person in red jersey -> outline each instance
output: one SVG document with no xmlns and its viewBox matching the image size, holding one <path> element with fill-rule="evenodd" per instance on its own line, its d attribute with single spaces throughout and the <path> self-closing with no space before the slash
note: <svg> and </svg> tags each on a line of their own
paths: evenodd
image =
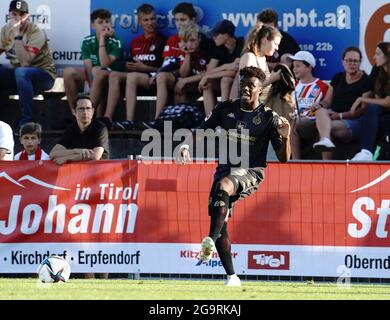
<svg viewBox="0 0 390 320">
<path fill-rule="evenodd" d="M 174 89 L 174 86 L 179 75 L 180 61 L 184 61 L 185 52 L 183 51 L 179 33 L 168 38 L 163 54 L 164 60 L 163 65 L 157 74 L 156 78 L 151 81 L 156 81 L 157 91 L 157 97 L 155 119 L 157 119 L 159 115 L 168 102 L 169 95 L 169 91 Z M 184 2 L 176 5 L 172 12 L 175 19 L 176 28 L 179 30 L 190 23 L 196 21 L 196 12 L 192 4 Z"/>
<path fill-rule="evenodd" d="M 180 29 L 179 34 L 180 38 L 184 45 L 183 50 L 185 53 L 184 60 L 180 62 L 179 76 L 175 84 L 175 104 L 186 103 L 197 99 L 201 94 L 198 89 L 199 82 L 209 68 L 209 62 L 215 50 L 214 44 L 212 40 L 207 38 L 202 34 L 200 32 L 199 26 L 195 23 L 191 23 Z"/>
<path fill-rule="evenodd" d="M 151 82 L 149 80 L 162 64 L 162 53 L 165 45 L 166 37 L 160 33 L 156 32 L 157 22 L 156 13 L 154 7 L 149 4 L 142 4 L 137 10 L 138 17 L 140 25 L 144 32 L 142 35 L 132 40 L 130 47 L 130 52 L 125 65 L 126 72 L 111 72 L 109 79 L 109 87 L 107 105 L 104 116 L 101 120 L 110 128 L 112 125 L 112 119 L 124 86 L 126 83 L 125 97 L 126 95 L 126 120 L 133 120 L 136 103 L 137 89 L 140 87 L 148 90 L 151 86 Z"/>
</svg>

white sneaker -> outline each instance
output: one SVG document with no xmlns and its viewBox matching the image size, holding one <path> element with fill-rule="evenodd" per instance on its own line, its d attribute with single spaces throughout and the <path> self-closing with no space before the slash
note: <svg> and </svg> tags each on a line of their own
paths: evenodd
<svg viewBox="0 0 390 320">
<path fill-rule="evenodd" d="M 228 286 L 234 286 L 236 287 L 241 286 L 241 282 L 239 278 L 236 274 L 232 274 L 234 275 L 227 276 L 227 280 L 225 281 L 225 285 Z"/>
<path fill-rule="evenodd" d="M 322 152 L 327 152 L 332 151 L 336 148 L 335 146 L 329 138 L 321 138 L 319 141 L 313 144 L 313 149 L 314 147 L 315 151 Z"/>
<path fill-rule="evenodd" d="M 361 151 L 354 156 L 351 160 L 352 161 L 373 161 L 373 155 L 370 151 L 366 149 L 362 149 Z"/>
<path fill-rule="evenodd" d="M 201 250 L 200 259 L 206 262 L 209 261 L 212 257 L 213 253 L 215 250 L 215 246 L 214 242 L 211 237 L 206 236 L 202 241 L 201 246 Z"/>
</svg>

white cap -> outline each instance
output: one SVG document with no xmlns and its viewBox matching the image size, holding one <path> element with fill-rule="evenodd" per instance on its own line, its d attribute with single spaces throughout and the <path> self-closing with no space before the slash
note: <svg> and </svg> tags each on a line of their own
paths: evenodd
<svg viewBox="0 0 390 320">
<path fill-rule="evenodd" d="M 316 65 L 316 61 L 314 57 L 310 52 L 306 51 L 299 51 L 293 56 L 291 56 L 287 57 L 291 60 L 300 61 L 304 61 L 306 62 L 314 68 Z"/>
</svg>

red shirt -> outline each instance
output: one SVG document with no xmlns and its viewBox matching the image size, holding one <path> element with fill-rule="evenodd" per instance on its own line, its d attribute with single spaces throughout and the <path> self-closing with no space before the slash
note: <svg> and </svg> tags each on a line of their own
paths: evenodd
<svg viewBox="0 0 390 320">
<path fill-rule="evenodd" d="M 175 35 L 171 36 L 168 39 L 164 48 L 163 56 L 164 58 L 169 57 L 181 57 L 183 61 L 185 54 L 180 48 L 179 44 L 181 40 L 178 34 Z"/>
<path fill-rule="evenodd" d="M 144 34 L 132 40 L 130 47 L 130 56 L 135 59 L 140 61 L 146 65 L 154 67 L 160 67 L 162 63 L 163 59 L 162 53 L 163 53 L 164 46 L 166 39 L 163 35 L 159 33 L 155 33 L 152 37 L 146 38 Z"/>
<path fill-rule="evenodd" d="M 206 37 L 202 37 L 200 44 L 200 46 L 197 51 L 191 54 L 191 75 L 196 75 L 206 71 L 207 65 L 209 62 L 213 54 L 215 49 L 214 42 Z M 181 65 L 183 62 L 183 60 L 181 60 Z"/>
</svg>

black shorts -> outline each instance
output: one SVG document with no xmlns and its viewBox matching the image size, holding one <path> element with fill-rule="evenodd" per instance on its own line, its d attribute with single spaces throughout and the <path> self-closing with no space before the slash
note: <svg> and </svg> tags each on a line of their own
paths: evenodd
<svg viewBox="0 0 390 320">
<path fill-rule="evenodd" d="M 239 168 L 231 168 L 227 174 L 221 176 L 220 173 L 215 175 L 213 184 L 211 189 L 210 196 L 211 200 L 211 195 L 216 187 L 219 181 L 224 178 L 228 178 L 233 184 L 236 191 L 235 195 L 230 197 L 229 212 L 229 216 L 231 216 L 234 205 L 237 200 L 243 199 L 257 191 L 259 186 L 264 178 L 264 168 L 251 168 L 247 169 Z"/>
</svg>

